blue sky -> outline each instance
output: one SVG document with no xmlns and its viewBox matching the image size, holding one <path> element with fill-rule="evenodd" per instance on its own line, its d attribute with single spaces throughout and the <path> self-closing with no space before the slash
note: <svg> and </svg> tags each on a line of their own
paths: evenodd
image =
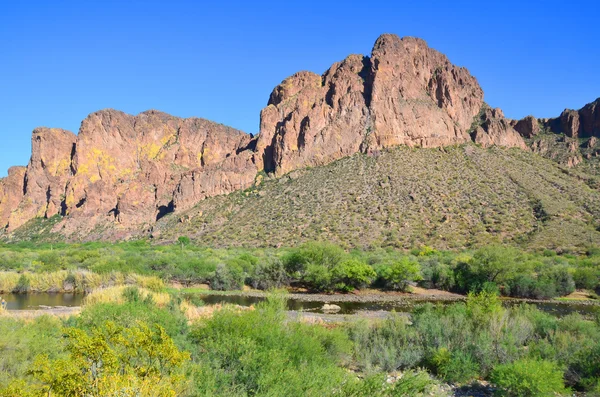
<svg viewBox="0 0 600 397">
<path fill-rule="evenodd" d="M 103 108 L 114 108 L 135 114 L 148 109 L 158 109 L 182 117 L 199 116 L 254 133 L 258 131 L 259 113 L 275 85 L 295 71 L 308 70 L 322 73 L 333 63 L 352 53 L 368 54 L 376 38 L 382 33 L 422 37 L 433 47 L 448 55 L 452 62 L 468 68 L 479 80 L 489 104 L 503 109 L 507 117 L 518 118 L 531 114 L 540 117 L 556 116 L 565 108 L 578 108 L 600 96 L 600 42 L 597 29 L 600 6 L 597 1 L 507 1 L 493 3 L 478 1 L 411 1 L 343 2 L 327 1 L 279 2 L 181 1 L 90 1 L 6 1 L 0 5 L 0 176 L 4 176 L 9 165 L 26 165 L 30 155 L 30 133 L 37 126 L 60 127 L 76 132 L 85 115 Z"/>
</svg>

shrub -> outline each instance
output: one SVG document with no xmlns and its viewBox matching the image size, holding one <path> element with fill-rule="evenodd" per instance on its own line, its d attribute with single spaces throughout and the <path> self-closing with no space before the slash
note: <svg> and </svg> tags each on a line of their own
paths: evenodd
<svg viewBox="0 0 600 397">
<path fill-rule="evenodd" d="M 327 243 L 319 242 L 311 242 L 303 244 L 300 248 L 291 251 L 283 257 L 284 266 L 289 275 L 295 278 L 302 278 L 310 265 L 315 265 L 323 267 L 327 269 L 331 269 L 343 260 L 348 255 L 339 246 Z"/>
<path fill-rule="evenodd" d="M 378 268 L 378 275 L 381 283 L 383 284 L 384 288 L 401 291 L 405 291 L 409 288 L 409 283 L 421 279 L 420 270 L 420 266 L 418 262 L 407 257 L 404 257 L 399 260 L 389 265 L 385 265 Z"/>
<path fill-rule="evenodd" d="M 436 351 L 431 360 L 435 372 L 447 381 L 457 383 L 465 383 L 477 377 L 479 373 L 479 366 L 470 354 L 459 350 L 452 352 L 448 351 L 444 346 Z"/>
<path fill-rule="evenodd" d="M 523 397 L 544 397 L 565 392 L 565 388 L 563 380 L 563 371 L 556 363 L 549 361 L 533 359 L 522 359 L 509 364 L 498 365 L 493 371 L 491 375 L 491 380 L 495 385 L 501 389 L 499 394 L 508 396 Z"/>
<path fill-rule="evenodd" d="M 196 325 L 191 333 L 192 352 L 202 364 L 196 377 L 196 395 L 245 396 L 309 396 L 332 395 L 339 391 L 342 385 L 353 379 L 344 369 L 337 366 L 343 363 L 350 348 L 350 342 L 341 330 L 329 329 L 319 326 L 287 321 L 284 309 L 284 299 L 270 299 L 257 305 L 254 311 L 238 312 L 226 309 L 215 312 L 212 317 Z"/>
<path fill-rule="evenodd" d="M 30 289 L 30 279 L 24 274 L 22 274 L 19 278 L 16 285 L 13 290 L 14 293 L 27 293 Z"/>
<path fill-rule="evenodd" d="M 288 284 L 288 277 L 282 261 L 277 258 L 273 258 L 256 264 L 252 271 L 249 284 L 254 288 L 265 290 L 276 288 L 280 288 Z"/>
<path fill-rule="evenodd" d="M 414 328 L 409 326 L 406 316 L 396 314 L 380 322 L 372 322 L 362 321 L 348 325 L 348 333 L 354 344 L 354 354 L 360 368 L 369 371 L 375 370 L 392 371 L 402 368 L 413 368 L 421 362 L 424 352 L 419 340 L 419 336 Z"/>
<path fill-rule="evenodd" d="M 243 270 L 239 267 L 234 265 L 218 264 L 213 276 L 210 281 L 210 285 L 212 289 L 217 290 L 238 290 L 242 288 L 244 284 L 244 278 Z"/>
<path fill-rule="evenodd" d="M 348 292 L 358 288 L 362 288 L 368 285 L 370 285 L 376 276 L 376 274 L 372 267 L 360 261 L 354 259 L 350 259 L 341 262 L 334 266 L 331 272 L 331 277 L 334 289 L 340 291 Z"/>
<path fill-rule="evenodd" d="M 566 267 L 561 266 L 559 267 L 554 267 L 547 271 L 544 275 L 549 281 L 549 282 L 555 286 L 558 296 L 563 296 L 568 295 L 575 291 L 575 283 L 572 276 Z"/>
<path fill-rule="evenodd" d="M 333 289 L 332 280 L 332 275 L 330 270 L 326 267 L 320 264 L 309 264 L 306 268 L 305 274 L 303 276 L 302 281 L 310 288 L 317 291 L 329 291 Z"/>
<path fill-rule="evenodd" d="M 578 267 L 573 274 L 573 278 L 577 289 L 583 289 L 594 290 L 600 283 L 600 271 L 596 269 L 589 267 Z"/>
</svg>

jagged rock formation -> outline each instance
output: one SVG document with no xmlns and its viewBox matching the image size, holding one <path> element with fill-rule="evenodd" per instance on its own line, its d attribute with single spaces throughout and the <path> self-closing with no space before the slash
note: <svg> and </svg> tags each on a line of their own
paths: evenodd
<svg viewBox="0 0 600 397">
<path fill-rule="evenodd" d="M 55 128 L 38 128 L 33 131 L 32 138 L 32 155 L 24 176 L 23 191 L 25 199 L 21 201 L 16 209 L 11 212 L 7 223 L 11 229 L 17 228 L 34 217 L 51 217 L 55 215 L 65 213 L 64 202 L 65 187 L 73 173 L 72 155 L 75 149 L 76 136 L 72 132 Z"/>
<path fill-rule="evenodd" d="M 8 169 L 8 177 L 0 179 L 0 226 L 8 226 L 8 221 L 11 217 L 11 213 L 17 208 L 23 198 L 26 167 L 15 166 Z"/>
<path fill-rule="evenodd" d="M 510 122 L 504 116 L 502 110 L 498 108 L 492 109 L 486 106 L 482 110 L 479 116 L 479 124 L 473 129 L 471 133 L 474 142 L 478 143 L 485 147 L 495 145 L 509 147 L 518 147 L 526 151 L 527 147 L 521 135 L 512 127 Z"/>
<path fill-rule="evenodd" d="M 484 146 L 497 145 L 551 153 L 542 143 L 525 143 L 545 130 L 562 131 L 572 139 L 597 135 L 600 130 L 599 100 L 579 111 L 566 111 L 557 119 L 539 121 L 532 117 L 518 122 L 507 120 L 500 109 L 491 109 L 484 103 L 483 92 L 476 79 L 464 68 L 455 66 L 442 54 L 428 47 L 423 40 L 386 34 L 378 38 L 370 56 L 352 55 L 334 65 L 321 76 L 311 72 L 299 72 L 286 79 L 272 91 L 267 107 L 261 111 L 260 133 L 256 138 L 237 130 L 199 118 L 182 119 L 156 111 L 148 111 L 135 116 L 112 110 L 104 110 L 91 114 L 83 121 L 77 136 L 65 130 L 40 128 L 33 132 L 31 159 L 27 167 L 11 169 L 7 178 L 0 180 L 0 233 L 4 230 L 10 233 L 35 217 L 50 218 L 60 214 L 53 231 L 68 235 L 91 238 L 123 238 L 135 231 L 150 231 L 157 220 L 172 212 L 186 210 L 207 197 L 229 193 L 253 186 L 260 171 L 279 176 L 303 167 L 324 165 L 359 152 L 375 155 L 382 149 L 400 145 L 429 148 L 475 142 Z"/>
<path fill-rule="evenodd" d="M 579 165 L 586 159 L 590 160 L 600 156 L 600 146 L 597 139 L 600 135 L 600 97 L 597 100 L 586 105 L 580 110 L 565 109 L 559 117 L 548 119 L 537 119 L 530 115 L 519 121 L 513 120 L 510 123 L 521 135 L 530 141 L 529 145 L 534 152 L 557 161 L 562 164 L 571 167 Z"/>
<path fill-rule="evenodd" d="M 476 80 L 466 69 L 452 65 L 446 56 L 428 47 L 424 41 L 416 38 L 401 38 L 386 33 L 376 41 L 370 58 L 354 54 L 334 65 L 321 76 L 308 72 L 300 72 L 283 81 L 272 93 L 267 107 L 262 111 L 258 147 L 263 153 L 264 167 L 266 171 L 281 175 L 298 168 L 325 164 L 358 151 L 370 152 L 397 145 L 436 147 L 463 143 L 472 141 L 468 131 L 483 105 L 483 92 Z M 501 145 L 525 147 L 525 143 L 504 118 L 499 110 L 490 117 L 490 123 L 477 132 L 478 141 L 485 145 Z"/>
<path fill-rule="evenodd" d="M 10 232 L 34 217 L 50 217 L 59 214 L 67 217 L 57 227 L 68 233 L 78 230 L 90 230 L 96 226 L 110 224 L 120 227 L 129 228 L 150 225 L 162 216 L 177 209 L 185 209 L 207 196 L 231 192 L 249 186 L 253 181 L 257 171 L 253 163 L 252 139 L 250 135 L 203 119 L 181 119 L 153 110 L 133 116 L 114 110 L 104 110 L 90 115 L 82 123 L 78 136 L 64 130 L 41 128 L 35 130 L 32 139 L 32 157 L 27 168 L 14 169 L 2 184 L 4 192 L 0 201 L 0 226 L 6 226 Z"/>
</svg>

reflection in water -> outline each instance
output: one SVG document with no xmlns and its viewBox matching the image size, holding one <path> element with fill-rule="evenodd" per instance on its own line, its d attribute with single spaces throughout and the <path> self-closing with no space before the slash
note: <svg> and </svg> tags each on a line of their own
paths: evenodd
<svg viewBox="0 0 600 397">
<path fill-rule="evenodd" d="M 49 307 L 64 306 L 72 307 L 75 306 L 80 306 L 84 295 L 83 294 L 61 293 L 32 293 L 28 294 L 7 294 L 2 296 L 7 302 L 7 310 L 35 310 L 44 308 L 40 306 L 51 306 Z"/>
</svg>

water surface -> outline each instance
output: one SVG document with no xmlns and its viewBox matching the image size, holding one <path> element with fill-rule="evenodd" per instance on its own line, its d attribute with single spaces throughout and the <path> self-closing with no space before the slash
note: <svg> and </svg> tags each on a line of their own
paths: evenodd
<svg viewBox="0 0 600 397">
<path fill-rule="evenodd" d="M 7 310 L 35 310 L 44 309 L 48 307 L 66 306 L 67 307 L 80 306 L 84 296 L 83 294 L 63 293 L 41 293 L 13 294 L 13 293 L 0 295 L 7 303 Z"/>
</svg>

